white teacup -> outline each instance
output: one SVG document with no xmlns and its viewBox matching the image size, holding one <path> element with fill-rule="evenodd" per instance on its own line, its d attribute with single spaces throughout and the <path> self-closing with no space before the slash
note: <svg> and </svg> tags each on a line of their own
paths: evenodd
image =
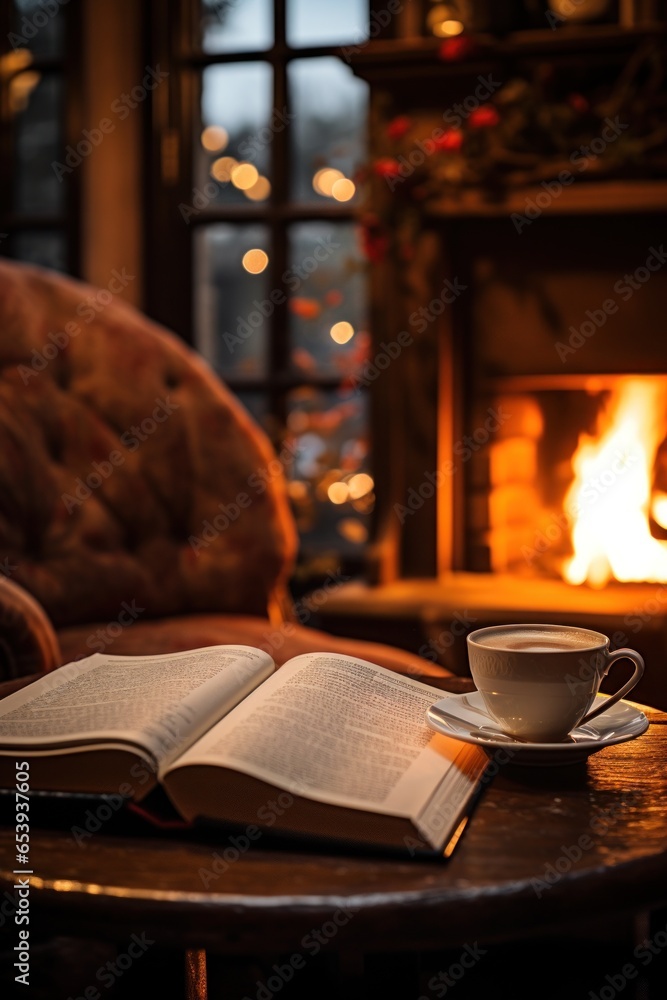
<svg viewBox="0 0 667 1000">
<path fill-rule="evenodd" d="M 512 624 L 479 629 L 466 636 L 471 675 L 488 711 L 504 732 L 515 737 L 535 742 L 560 742 L 576 727 L 587 722 L 615 704 L 637 685 L 644 672 L 644 660 L 638 652 L 624 647 L 610 653 L 608 637 L 598 632 L 573 626 L 541 624 Z M 617 692 L 592 711 L 589 710 L 612 663 L 625 658 L 632 660 L 635 666 L 633 675 Z"/>
</svg>

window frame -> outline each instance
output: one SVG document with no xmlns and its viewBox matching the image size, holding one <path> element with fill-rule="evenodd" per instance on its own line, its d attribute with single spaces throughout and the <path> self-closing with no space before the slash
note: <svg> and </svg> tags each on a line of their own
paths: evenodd
<svg viewBox="0 0 667 1000">
<path fill-rule="evenodd" d="M 8 109 L 8 88 L 10 80 L 25 70 L 17 70 L 6 77 L 0 77 L 0 232 L 9 234 L 0 243 L 0 256 L 16 259 L 13 252 L 13 238 L 15 234 L 32 231 L 59 231 L 64 234 L 66 243 L 66 272 L 80 278 L 82 265 L 81 213 L 82 183 L 81 170 L 75 169 L 63 179 L 64 195 L 61 211 L 53 214 L 31 213 L 17 213 L 14 206 L 15 131 Z M 64 148 L 79 141 L 84 125 L 81 95 L 83 87 L 82 32 L 82 0 L 70 0 L 69 4 L 60 8 L 56 16 L 64 18 L 64 43 L 62 55 L 57 57 L 34 55 L 29 68 L 43 74 L 59 74 L 63 82 L 63 99 L 61 109 L 61 130 Z M 12 51 L 9 39 L 14 11 L 13 0 L 0 0 L 0 55 L 4 56 Z"/>
<path fill-rule="evenodd" d="M 271 141 L 271 196 L 266 202 L 246 205 L 208 205 L 186 224 L 178 206 L 191 206 L 195 187 L 195 140 L 200 124 L 200 75 L 207 66 L 247 62 L 266 62 L 273 71 L 272 108 L 289 109 L 288 70 L 291 61 L 310 58 L 337 57 L 347 66 L 343 45 L 291 46 L 287 44 L 286 0 L 274 0 L 274 44 L 266 50 L 251 49 L 226 53 L 203 53 L 193 45 L 199 14 L 198 0 L 149 0 L 144 9 L 146 61 L 169 72 L 164 85 L 153 92 L 144 122 L 146 157 L 144 255 L 144 307 L 149 316 L 177 334 L 189 345 L 196 346 L 194 295 L 195 232 L 205 225 L 255 223 L 267 226 L 269 241 L 268 288 L 282 288 L 282 275 L 289 269 L 289 237 L 291 224 L 307 222 L 360 223 L 364 207 L 358 203 L 293 202 L 290 189 L 290 129 L 276 132 Z M 268 418 L 264 428 L 277 452 L 283 447 L 291 393 L 300 388 L 331 394 L 346 385 L 344 375 L 301 373 L 291 365 L 289 296 L 284 297 L 270 317 L 265 371 L 261 377 L 237 378 L 223 373 L 223 381 L 235 395 L 261 394 L 267 405 Z M 320 553 L 308 543 L 300 547 L 295 578 L 306 589 L 322 576 L 324 562 L 333 562 L 351 576 L 363 577 L 372 568 L 377 514 L 368 514 L 368 540 L 355 552 L 325 550 Z M 368 387 L 360 386 L 367 409 L 367 431 L 372 465 L 376 418 L 373 395 Z M 370 285 L 368 281 L 368 301 L 370 321 Z M 372 0 L 368 16 L 377 3 Z"/>
<path fill-rule="evenodd" d="M 272 108 L 289 109 L 288 66 L 293 60 L 341 55 L 340 48 L 332 45 L 295 48 L 286 43 L 286 0 L 274 0 L 274 42 L 272 48 L 213 54 L 198 51 L 193 44 L 199 10 L 199 0 L 150 0 L 147 29 L 152 60 L 168 67 L 168 86 L 163 93 L 154 92 L 148 125 L 148 141 L 151 159 L 148 175 L 162 177 L 148 194 L 146 246 L 151 248 L 145 262 L 147 311 L 191 344 L 195 342 L 193 288 L 194 232 L 200 227 L 217 223 L 237 224 L 256 223 L 267 226 L 269 237 L 268 286 L 281 288 L 282 276 L 289 267 L 289 228 L 294 222 L 316 221 L 358 222 L 359 206 L 344 203 L 298 204 L 290 200 L 290 129 L 275 132 L 271 144 L 271 195 L 265 203 L 242 205 L 215 205 L 202 209 L 187 226 L 177 210 L 179 204 L 191 205 L 195 186 L 193 144 L 194 126 L 198 116 L 199 76 L 207 66 L 246 62 L 264 62 L 271 66 L 273 77 Z M 270 412 L 280 424 L 285 424 L 288 391 L 303 385 L 323 390 L 338 389 L 343 379 L 334 375 L 304 375 L 290 367 L 289 304 L 286 296 L 272 312 L 265 376 L 250 378 L 223 377 L 233 392 L 261 392 L 266 395 Z M 174 280 L 179 271 L 188 275 L 186 282 Z"/>
</svg>

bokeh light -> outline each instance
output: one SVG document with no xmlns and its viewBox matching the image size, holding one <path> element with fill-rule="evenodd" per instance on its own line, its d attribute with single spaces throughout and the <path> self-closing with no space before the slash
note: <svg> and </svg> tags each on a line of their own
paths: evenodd
<svg viewBox="0 0 667 1000">
<path fill-rule="evenodd" d="M 331 190 L 332 195 L 334 199 L 340 202 L 345 202 L 351 200 L 354 196 L 356 192 L 356 186 L 352 181 L 346 178 L 341 178 L 334 183 Z"/>
<path fill-rule="evenodd" d="M 223 127 L 212 125 L 205 127 L 201 134 L 201 143 L 204 149 L 210 152 L 218 152 L 224 150 L 228 144 L 229 138 L 227 131 Z"/>
<path fill-rule="evenodd" d="M 354 336 L 354 329 L 350 323 L 346 321 L 340 321 L 333 325 L 330 330 L 330 336 L 337 344 L 345 344 Z"/>
<path fill-rule="evenodd" d="M 333 186 L 337 181 L 345 179 L 344 174 L 339 170 L 332 168 L 324 168 L 317 171 L 313 178 L 313 187 L 316 192 L 325 197 L 331 197 Z"/>
<path fill-rule="evenodd" d="M 234 157 L 226 156 L 216 159 L 212 164 L 210 170 L 211 176 L 216 180 L 222 183 L 230 182 L 232 170 L 238 165 L 238 161 Z"/>
<path fill-rule="evenodd" d="M 242 263 L 245 270 L 252 274 L 258 274 L 264 271 L 268 264 L 269 258 L 265 251 L 257 248 L 253 248 L 245 253 L 242 259 Z"/>
<path fill-rule="evenodd" d="M 241 162 L 231 170 L 231 180 L 233 185 L 238 189 L 244 191 L 251 189 L 257 182 L 259 178 L 259 174 L 257 168 L 253 165 L 249 163 Z"/>
<path fill-rule="evenodd" d="M 347 540 L 355 544 L 364 544 L 368 539 L 368 529 L 359 519 L 350 517 L 341 519 L 337 525 L 338 532 Z"/>
<path fill-rule="evenodd" d="M 349 496 L 353 499 L 358 499 L 369 493 L 374 488 L 374 482 L 372 477 L 366 473 L 359 473 L 352 476 L 348 483 Z"/>
<path fill-rule="evenodd" d="M 271 185 L 269 181 L 266 177 L 260 175 L 254 185 L 245 190 L 245 194 L 251 201 L 259 201 L 266 200 L 269 196 L 271 192 Z"/>
<path fill-rule="evenodd" d="M 328 487 L 327 494 L 330 501 L 337 505 L 343 504 L 348 500 L 349 494 L 348 485 L 344 482 L 338 481 L 333 483 Z"/>
</svg>

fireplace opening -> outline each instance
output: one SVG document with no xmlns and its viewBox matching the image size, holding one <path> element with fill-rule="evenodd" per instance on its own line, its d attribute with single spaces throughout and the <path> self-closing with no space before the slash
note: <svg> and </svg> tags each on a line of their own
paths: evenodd
<svg viewBox="0 0 667 1000">
<path fill-rule="evenodd" d="M 610 583 L 667 582 L 667 378 L 614 376 L 584 378 L 582 388 L 496 396 L 493 407 L 503 420 L 487 455 L 489 484 L 487 510 L 479 513 L 487 522 L 480 530 L 480 545 L 487 545 L 490 571 L 529 577 L 558 578 L 570 584 L 601 588 Z"/>
<path fill-rule="evenodd" d="M 463 493 L 453 507 L 450 531 L 466 540 L 449 565 L 440 570 L 506 574 L 522 579 L 551 578 L 575 587 L 598 589 L 614 584 L 667 582 L 667 358 L 660 324 L 667 288 L 667 255 L 660 240 L 663 219 L 644 215 L 614 218 L 607 215 L 541 219 L 532 231 L 509 242 L 504 220 L 472 220 L 461 228 L 458 258 L 451 265 L 460 270 L 468 290 L 455 324 L 460 349 L 451 352 L 448 364 L 461 367 L 450 383 L 460 386 L 460 396 L 440 392 L 439 407 L 460 409 L 451 422 L 453 442 L 449 446 L 456 461 L 457 440 L 484 427 L 489 411 L 495 415 L 494 430 L 485 446 L 473 449 L 462 473 Z M 451 504 L 453 499 L 441 495 L 439 504 Z"/>
</svg>

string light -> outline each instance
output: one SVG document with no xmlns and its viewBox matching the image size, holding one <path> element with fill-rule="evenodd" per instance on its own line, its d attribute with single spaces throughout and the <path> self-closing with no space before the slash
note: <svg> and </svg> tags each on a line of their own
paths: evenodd
<svg viewBox="0 0 667 1000">
<path fill-rule="evenodd" d="M 356 192 L 355 184 L 350 180 L 346 178 L 341 178 L 334 183 L 331 190 L 332 195 L 334 199 L 340 202 L 347 202 L 353 197 Z"/>
<path fill-rule="evenodd" d="M 224 150 L 228 144 L 229 138 L 227 130 L 220 126 L 212 125 L 205 127 L 201 134 L 201 143 L 204 149 L 210 152 L 218 152 Z"/>
<path fill-rule="evenodd" d="M 348 483 L 349 494 L 352 499 L 358 499 L 369 493 L 374 488 L 374 482 L 372 477 L 366 473 L 359 473 L 352 476 Z"/>
<path fill-rule="evenodd" d="M 441 4 L 434 7 L 430 12 L 427 19 L 428 26 L 436 37 L 450 37 L 458 35 L 464 31 L 465 25 L 460 19 L 452 16 L 456 11 L 452 6 Z"/>
<path fill-rule="evenodd" d="M 362 544 L 368 540 L 368 530 L 364 524 L 356 518 L 344 518 L 337 524 L 337 529 L 340 534 L 349 541 L 356 544 Z"/>
<path fill-rule="evenodd" d="M 459 35 L 463 32 L 465 27 L 463 23 L 456 19 L 448 19 L 433 27 L 433 33 L 438 37 L 451 37 Z"/>
<path fill-rule="evenodd" d="M 312 183 L 314 190 L 319 194 L 326 197 L 331 197 L 333 186 L 337 181 L 345 179 L 344 174 L 339 170 L 332 168 L 322 168 L 315 173 Z"/>
<path fill-rule="evenodd" d="M 257 182 L 259 178 L 259 174 L 257 169 L 253 164 L 241 162 L 231 170 L 231 183 L 238 189 L 244 191 L 251 189 Z"/>
<path fill-rule="evenodd" d="M 337 344 L 346 344 L 353 336 L 355 331 L 352 325 L 346 321 L 340 321 L 333 325 L 330 330 L 330 336 Z"/>
<path fill-rule="evenodd" d="M 9 105 L 12 113 L 17 114 L 25 110 L 28 105 L 30 95 L 40 82 L 42 76 L 39 72 L 32 70 L 28 70 L 18 74 L 11 79 L 9 83 Z"/>
<path fill-rule="evenodd" d="M 216 159 L 212 164 L 210 170 L 211 176 L 216 180 L 222 183 L 230 182 L 232 170 L 238 165 L 238 161 L 234 157 L 226 156 Z"/>
<path fill-rule="evenodd" d="M 343 504 L 348 500 L 349 492 L 347 484 L 341 481 L 332 483 L 328 488 L 327 494 L 330 501 L 337 505 Z"/>
<path fill-rule="evenodd" d="M 261 201 L 267 199 L 271 192 L 271 185 L 267 178 L 260 175 L 254 185 L 243 192 L 251 201 Z"/>
<path fill-rule="evenodd" d="M 242 259 L 242 264 L 245 270 L 252 274 L 258 274 L 264 271 L 269 262 L 269 258 L 264 250 L 253 248 L 245 253 Z"/>
</svg>

